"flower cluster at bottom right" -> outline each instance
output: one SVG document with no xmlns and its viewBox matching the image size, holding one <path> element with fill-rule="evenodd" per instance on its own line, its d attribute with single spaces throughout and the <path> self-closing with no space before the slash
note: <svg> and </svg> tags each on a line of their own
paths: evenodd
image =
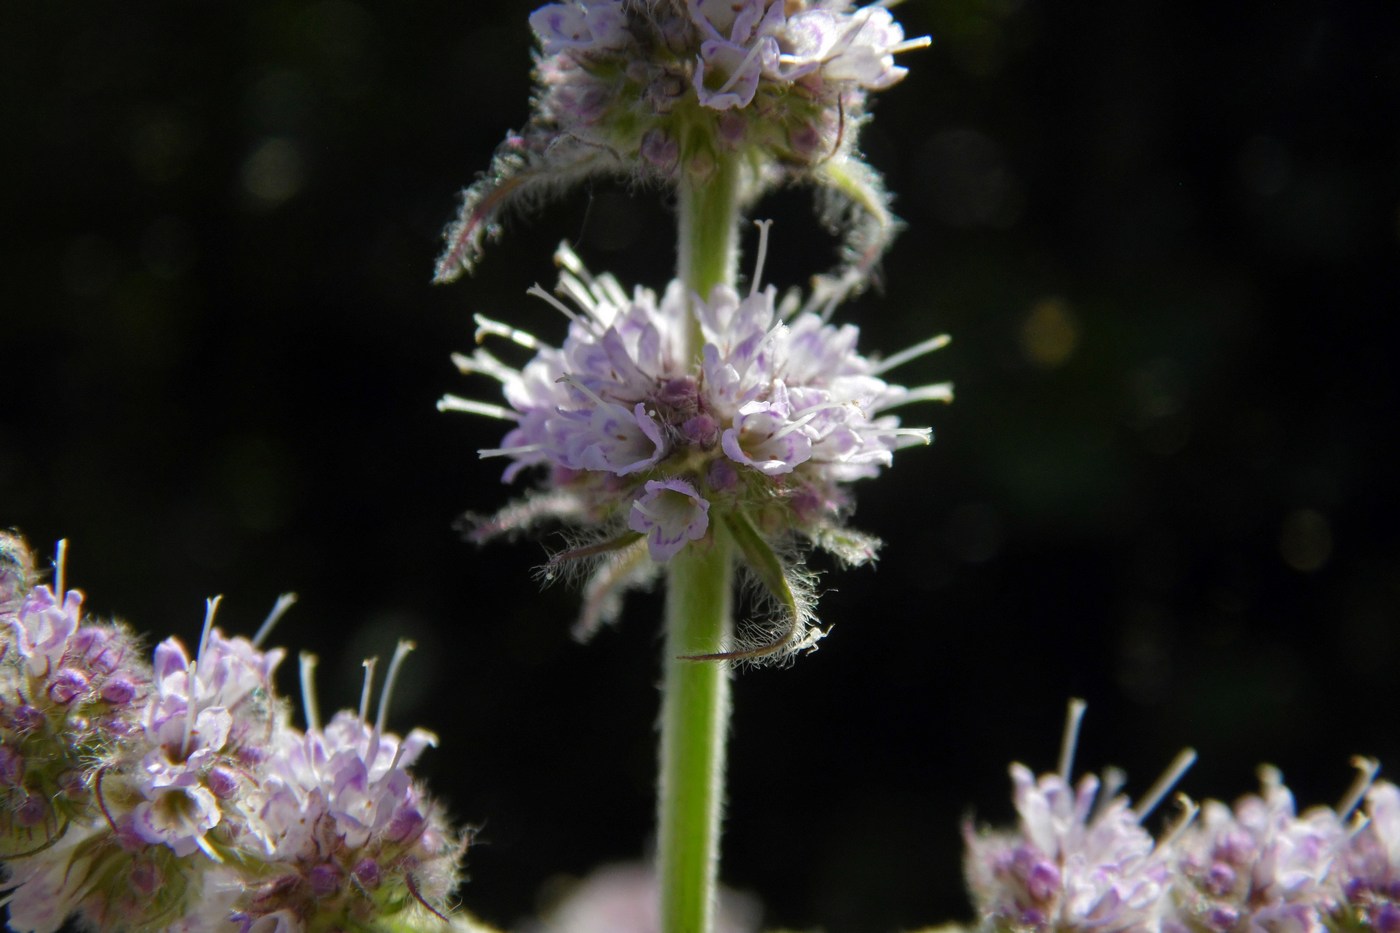
<svg viewBox="0 0 1400 933">
<path fill-rule="evenodd" d="M 1011 767 L 1018 823 L 1014 830 L 982 830 L 966 825 L 966 875 L 977 912 L 977 929 L 991 933 L 1049 933 L 1055 931 L 1166 933 L 1303 933 L 1400 932 L 1400 787 L 1375 780 L 1376 763 L 1358 758 L 1359 781 L 1336 808 L 1316 807 L 1300 814 L 1277 769 L 1261 767 L 1261 789 L 1230 806 L 1213 800 L 1198 806 L 1178 794 L 1182 812 L 1155 838 L 1141 825 L 1166 788 L 1135 808 L 1119 791 L 1121 774 L 1087 775 L 1071 784 L 1067 754 L 1059 772 L 1038 777 L 1019 763 Z"/>
</svg>

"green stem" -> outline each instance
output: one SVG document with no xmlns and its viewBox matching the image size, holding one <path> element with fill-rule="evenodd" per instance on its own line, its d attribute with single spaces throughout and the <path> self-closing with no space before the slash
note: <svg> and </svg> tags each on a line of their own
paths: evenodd
<svg viewBox="0 0 1400 933">
<path fill-rule="evenodd" d="M 667 631 L 662 726 L 661 771 L 659 794 L 659 844 L 662 930 L 666 933 L 710 933 L 716 892 L 727 725 L 730 705 L 729 672 L 726 663 L 687 660 L 680 656 L 720 652 L 731 628 L 732 574 L 732 545 L 722 523 L 711 522 L 712 540 L 691 545 L 671 560 L 666 601 Z"/>
<path fill-rule="evenodd" d="M 662 933 L 711 933 L 716 899 L 721 809 L 724 802 L 724 763 L 730 708 L 729 667 L 724 662 L 688 660 L 683 657 L 723 652 L 732 627 L 734 545 L 722 520 L 712 515 L 709 536 L 685 548 L 669 561 L 658 808 L 660 912 Z M 732 155 L 717 158 L 714 171 L 701 181 L 683 172 L 679 195 L 678 275 L 691 291 L 706 299 L 717 284 L 734 284 L 737 249 L 738 192 L 742 167 Z M 689 356 L 698 360 L 703 344 L 698 317 L 691 317 Z"/>
<path fill-rule="evenodd" d="M 678 195 L 678 277 L 692 291 L 705 300 L 717 284 L 733 285 L 736 278 L 737 257 L 739 184 L 742 167 L 737 157 L 728 154 L 715 159 L 713 172 L 703 179 L 694 178 L 688 172 L 682 172 Z M 692 325 L 692 355 L 698 356 L 701 346 L 698 319 Z"/>
</svg>

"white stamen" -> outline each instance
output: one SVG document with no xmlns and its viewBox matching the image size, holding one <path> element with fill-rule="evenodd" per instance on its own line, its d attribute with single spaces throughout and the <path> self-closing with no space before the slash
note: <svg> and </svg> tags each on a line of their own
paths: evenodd
<svg viewBox="0 0 1400 933">
<path fill-rule="evenodd" d="M 481 374 L 495 379 L 504 385 L 519 378 L 521 374 L 519 370 L 509 366 L 484 349 L 478 349 L 470 356 L 460 353 L 451 353 L 451 360 L 463 375 Z"/>
<path fill-rule="evenodd" d="M 1175 798 L 1182 812 L 1168 827 L 1154 846 L 1154 853 L 1168 852 L 1186 831 L 1194 821 L 1199 812 L 1199 806 L 1183 793 L 1178 793 Z"/>
<path fill-rule="evenodd" d="M 368 711 L 374 675 L 377 664 L 377 657 L 372 657 L 362 661 L 365 672 L 359 709 L 359 719 L 363 722 L 367 722 Z"/>
<path fill-rule="evenodd" d="M 568 242 L 564 240 L 556 250 L 553 257 L 556 264 L 561 268 L 591 283 L 591 278 L 583 264 Z"/>
<path fill-rule="evenodd" d="M 1126 774 L 1120 769 L 1110 766 L 1104 769 L 1101 778 L 1100 788 L 1096 795 L 1094 806 L 1089 819 L 1090 824 L 1099 819 L 1112 803 L 1127 782 Z"/>
<path fill-rule="evenodd" d="M 775 440 L 780 439 L 797 430 L 815 418 L 824 409 L 835 407 L 842 407 L 838 402 L 830 405 L 818 406 L 808 410 L 805 414 L 791 421 L 769 436 L 768 440 Z"/>
<path fill-rule="evenodd" d="M 558 290 L 566 295 L 587 312 L 590 317 L 602 324 L 604 323 L 598 313 L 599 303 L 597 297 L 581 280 L 565 271 L 560 276 Z"/>
<path fill-rule="evenodd" d="M 776 314 L 779 320 L 788 321 L 802 309 L 802 301 L 800 292 L 795 289 L 789 289 L 779 300 L 775 309 Z"/>
<path fill-rule="evenodd" d="M 61 605 L 64 601 L 65 595 L 65 578 L 67 539 L 61 539 L 57 542 L 54 565 L 55 569 L 54 586 L 54 593 L 57 600 Z"/>
<path fill-rule="evenodd" d="M 541 451 L 545 446 L 541 444 L 529 444 L 510 448 L 478 449 L 478 456 L 483 459 L 504 456 L 517 456 Z"/>
<path fill-rule="evenodd" d="M 769 231 L 773 223 L 771 219 L 754 221 L 755 226 L 759 229 L 759 240 L 753 278 L 751 285 L 750 295 L 756 294 L 760 288 L 762 279 L 768 246 Z"/>
<path fill-rule="evenodd" d="M 542 299 L 558 310 L 570 320 L 582 324 L 587 324 L 575 312 L 537 284 L 526 290 L 527 294 Z"/>
<path fill-rule="evenodd" d="M 1068 784 L 1071 778 L 1071 771 L 1077 744 L 1079 730 L 1087 705 L 1083 699 L 1073 698 L 1068 703 L 1066 719 L 1058 764 L 1057 774 Z"/>
<path fill-rule="evenodd" d="M 744 70 L 760 53 L 763 47 L 762 42 L 755 42 L 754 46 L 748 52 L 737 68 L 733 70 L 730 76 L 713 94 L 717 95 L 727 93 L 738 81 L 742 77 Z"/>
<path fill-rule="evenodd" d="M 601 295 L 620 309 L 624 309 L 631 305 L 632 299 L 622 288 L 619 282 L 613 276 L 605 274 L 596 280 L 595 287 Z"/>
<path fill-rule="evenodd" d="M 543 345 L 534 335 L 478 314 L 473 317 L 477 327 L 475 338 L 478 343 L 482 343 L 486 336 L 497 336 L 505 338 L 518 345 L 533 351 L 540 349 Z"/>
<path fill-rule="evenodd" d="M 316 656 L 308 652 L 302 652 L 299 656 L 300 682 L 303 706 L 308 732 L 319 732 L 321 727 L 314 682 L 314 673 L 318 660 Z"/>
<path fill-rule="evenodd" d="M 385 682 L 380 697 L 375 726 L 376 733 L 382 733 L 389 712 L 389 704 L 398 673 L 405 658 L 417 646 L 410 640 L 400 640 L 397 645 L 387 673 Z"/>
<path fill-rule="evenodd" d="M 932 444 L 932 428 L 897 428 L 892 432 L 896 439 L 896 449 L 902 449 L 914 446 L 926 446 Z"/>
<path fill-rule="evenodd" d="M 406 640 L 400 640 L 392 657 L 381 694 L 375 722 L 371 735 L 366 757 L 366 761 L 372 769 L 379 752 L 383 733 L 388 714 L 389 704 L 398 673 L 404 659 L 415 646 L 413 642 Z"/>
<path fill-rule="evenodd" d="M 932 41 L 930 36 L 922 36 L 916 38 L 907 40 L 892 47 L 888 50 L 892 54 L 899 54 L 908 51 L 925 48 L 931 46 Z"/>
<path fill-rule="evenodd" d="M 221 595 L 206 600 L 206 614 L 197 653 L 195 659 L 202 659 L 211 633 L 214 616 L 222 598 Z"/>
<path fill-rule="evenodd" d="M 944 402 L 951 402 L 954 396 L 953 385 L 950 381 L 906 390 L 902 396 L 889 404 L 881 406 L 874 411 L 880 412 L 889 410 L 909 404 L 931 401 Z"/>
<path fill-rule="evenodd" d="M 571 386 L 584 394 L 599 407 L 625 407 L 616 402 L 609 402 L 605 400 L 571 374 L 564 374 L 558 378 L 556 382 Z"/>
<path fill-rule="evenodd" d="M 1336 809 L 1339 819 L 1344 820 L 1356 809 L 1375 780 L 1380 768 L 1379 761 L 1361 756 L 1355 756 L 1350 763 L 1358 770 L 1358 775 Z"/>
<path fill-rule="evenodd" d="M 187 687 L 188 693 L 184 732 L 181 750 L 182 757 L 188 758 L 192 750 L 192 741 L 195 729 L 196 717 L 198 705 L 196 698 L 197 668 L 197 660 L 192 660 L 189 664 L 187 671 Z"/>
<path fill-rule="evenodd" d="M 519 422 L 520 414 L 502 406 L 463 398 L 452 394 L 443 396 L 437 403 L 437 410 L 441 412 L 451 411 L 468 413 L 503 420 Z"/>
<path fill-rule="evenodd" d="M 944 334 L 926 340 L 893 355 L 877 364 L 872 370 L 872 375 L 880 375 L 914 359 L 947 346 L 951 339 L 950 335 Z"/>
<path fill-rule="evenodd" d="M 1139 822 L 1147 817 L 1162 799 L 1175 785 L 1196 760 L 1197 754 L 1194 749 L 1187 748 L 1179 752 L 1168 768 L 1158 779 L 1133 809 L 1134 814 Z"/>
<path fill-rule="evenodd" d="M 276 624 L 282 617 L 297 601 L 297 594 L 289 592 L 279 595 L 272 609 L 250 642 L 255 648 L 259 647 L 270 633 Z"/>
</svg>

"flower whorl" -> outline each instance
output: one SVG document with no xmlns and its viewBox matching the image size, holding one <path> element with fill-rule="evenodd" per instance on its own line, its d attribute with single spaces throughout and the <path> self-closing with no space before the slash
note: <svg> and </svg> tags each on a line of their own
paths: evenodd
<svg viewBox="0 0 1400 933">
<path fill-rule="evenodd" d="M 594 578 L 581 626 L 588 630 L 615 612 L 615 593 L 723 524 L 736 539 L 750 566 L 789 613 L 789 627 L 770 645 L 787 653 L 812 643 L 796 576 L 784 572 L 773 547 L 783 551 L 792 535 L 830 550 L 848 564 L 872 559 L 879 541 L 843 527 L 851 503 L 845 484 L 876 475 L 901 447 L 929 443 L 931 429 L 903 427 L 890 410 L 908 403 L 952 398 L 948 383 L 910 389 L 884 380 L 884 373 L 947 342 L 939 336 L 879 362 L 857 352 L 857 327 L 827 323 L 837 296 L 819 291 L 804 306 L 795 294 L 779 302 L 775 288 L 754 286 L 747 296 L 721 285 L 703 299 L 673 280 L 661 296 L 640 287 L 628 295 L 611 275 L 591 276 L 567 246 L 557 256 L 563 270 L 558 292 L 572 301 L 576 311 L 536 287 L 532 293 L 551 302 L 570 319 L 568 335 L 558 349 L 498 322 L 478 317 L 478 339 L 499 336 L 534 351 L 534 357 L 516 370 L 484 349 L 453 358 L 463 373 L 490 375 L 502 384 L 507 407 L 447 395 L 439 407 L 496 417 L 514 423 L 500 445 L 481 454 L 508 459 L 505 482 L 536 466 L 546 471 L 545 488 L 475 526 L 478 541 L 549 518 L 591 530 L 589 544 L 556 557 L 555 562 L 610 551 L 612 559 Z"/>
<path fill-rule="evenodd" d="M 384 730 L 391 680 L 408 647 L 397 652 L 372 726 L 364 711 L 339 713 L 322 729 L 307 685 L 309 728 L 304 732 L 291 725 L 289 707 L 276 694 L 273 675 L 285 652 L 259 648 L 260 638 L 227 637 L 211 626 L 218 599 L 210 601 L 200 646 L 193 656 L 174 638 L 160 643 L 148 663 L 125 627 L 82 620 L 82 593 L 63 588 L 61 545 L 55 585 L 34 585 L 27 550 L 14 536 L 2 537 L 7 563 L 0 565 L 0 860 L 6 864 L 10 928 L 20 933 L 53 933 L 73 914 L 89 927 L 154 933 L 234 930 L 291 933 L 362 929 L 407 910 L 438 915 L 457 879 L 457 864 L 465 846 L 408 770 L 434 737 L 417 729 L 403 739 Z M 284 596 L 260 636 L 293 600 Z"/>
<path fill-rule="evenodd" d="M 855 144 L 869 92 L 895 85 L 906 73 L 893 56 L 929 44 L 927 37 L 909 40 L 884 4 L 856 8 L 847 0 L 568 0 L 540 7 L 529 19 L 537 40 L 535 111 L 522 131 L 508 135 L 497 151 L 489 174 L 465 191 L 459 220 L 445 232 L 447 247 L 437 263 L 436 279 L 449 280 L 475 265 L 487 239 L 497 236 L 502 209 L 532 195 L 556 192 L 594 174 L 674 185 L 681 176 L 704 183 L 721 157 L 737 156 L 749 169 L 744 195 L 749 200 L 783 180 L 813 181 L 834 198 L 826 212 L 829 225 L 844 235 L 851 281 L 859 281 L 879 258 L 897 226 L 878 174 L 857 157 Z"/>
</svg>

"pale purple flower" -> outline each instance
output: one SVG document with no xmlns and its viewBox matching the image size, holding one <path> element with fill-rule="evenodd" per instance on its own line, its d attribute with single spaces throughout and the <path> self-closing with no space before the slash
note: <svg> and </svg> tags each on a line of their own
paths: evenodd
<svg viewBox="0 0 1400 933">
<path fill-rule="evenodd" d="M 388 698 L 399 666 L 409 647 L 404 643 L 391 663 L 375 724 L 365 721 L 365 711 L 337 713 L 323 728 L 317 719 L 310 679 L 311 659 L 302 658 L 309 727 L 304 733 L 289 729 L 279 732 L 272 752 L 259 770 L 259 782 L 242 800 L 248 815 L 248 836 L 264 872 L 241 892 L 234 907 L 237 918 L 246 928 L 301 930 L 301 917 L 339 917 L 344 926 L 359 928 L 370 919 L 402 910 L 411 901 L 440 906 L 456 881 L 456 864 L 463 848 L 409 770 L 425 749 L 437 743 L 433 734 L 415 728 L 404 739 L 383 730 Z"/>
<path fill-rule="evenodd" d="M 779 55 L 779 39 L 785 18 L 783 3 L 764 0 L 745 0 L 737 5 L 730 0 L 687 0 L 687 9 L 693 22 L 700 30 L 703 37 L 692 81 L 698 100 L 702 106 L 720 111 L 745 107 L 752 102 L 764 71 L 771 71 Z"/>
<path fill-rule="evenodd" d="M 618 48 L 626 42 L 623 0 L 573 0 L 569 2 L 545 4 L 530 15 L 530 24 L 538 39 L 545 55 L 554 55 L 566 50 L 582 54 L 597 52 Z"/>
<path fill-rule="evenodd" d="M 0 615 L 0 760 L 0 858 L 46 846 L 70 824 L 91 821 L 96 815 L 91 789 L 92 776 L 101 763 L 126 752 L 138 727 L 139 699 L 151 679 L 129 633 L 115 625 L 85 622 L 82 617 L 83 594 L 63 586 L 64 544 L 59 543 L 54 584 L 34 586 L 30 570 L 12 576 L 9 598 Z M 12 536 L 6 546 L 11 566 L 33 567 L 23 543 Z"/>
<path fill-rule="evenodd" d="M 611 275 L 591 276 L 568 247 L 560 247 L 560 301 L 536 286 L 531 293 L 550 302 L 569 319 L 567 337 L 557 349 L 505 324 L 478 317 L 478 341 L 495 336 L 535 354 L 516 369 L 484 347 L 453 359 L 464 373 L 488 376 L 501 384 L 505 405 L 447 395 L 438 407 L 494 417 L 513 424 L 498 447 L 480 450 L 481 456 L 507 459 L 503 480 L 514 481 L 527 469 L 542 468 L 543 488 L 475 527 L 477 540 L 551 519 L 589 530 L 578 556 L 619 551 L 591 583 L 585 619 L 612 615 L 616 593 L 645 579 L 646 564 L 669 562 L 718 523 L 743 525 L 733 530 L 751 564 L 776 567 L 779 559 L 758 554 L 797 537 L 831 550 L 849 564 L 871 559 L 878 542 L 843 528 L 851 503 L 846 483 L 876 475 L 902 447 L 929 443 L 931 429 L 904 427 L 892 409 L 916 402 L 951 399 L 947 383 L 910 389 L 884 381 L 887 371 L 943 346 L 947 338 L 932 338 L 882 361 L 863 356 L 857 349 L 858 328 L 828 323 L 839 293 L 819 291 L 804 305 L 794 293 L 779 304 L 775 288 L 760 286 L 762 258 L 747 295 L 723 285 L 700 297 L 673 280 L 660 296 L 641 287 L 628 294 Z M 793 614 L 801 576 L 793 573 L 784 587 L 767 571 L 766 584 Z M 624 551 L 640 538 L 645 539 L 645 556 Z"/>
<path fill-rule="evenodd" d="M 1400 788 L 1389 782 L 1378 782 L 1365 791 L 1364 824 L 1353 830 L 1335 866 L 1336 882 L 1343 895 L 1343 902 L 1329 919 L 1387 933 L 1400 932 Z"/>
<path fill-rule="evenodd" d="M 927 36 L 909 40 L 883 3 L 857 9 L 845 0 L 571 0 L 541 6 L 529 18 L 538 43 L 535 106 L 529 123 L 498 146 L 489 174 L 463 192 L 460 217 L 445 233 L 447 247 L 437 264 L 437 280 L 449 280 L 476 264 L 487 240 L 499 235 L 502 212 L 512 204 L 526 204 L 560 192 L 589 177 L 607 175 L 644 182 L 704 184 L 719 159 L 733 159 L 744 168 L 744 197 L 750 201 L 766 189 L 794 181 L 814 183 L 822 191 L 826 225 L 844 231 L 849 285 L 861 284 L 898 229 L 878 174 L 860 159 L 856 142 L 866 115 L 866 97 L 899 82 L 906 70 L 894 64 L 895 55 L 928 45 Z"/>
<path fill-rule="evenodd" d="M 807 422 L 793 418 L 782 382 L 774 384 L 775 398 L 770 401 L 751 401 L 739 407 L 732 420 L 732 425 L 722 433 L 721 446 L 726 456 L 735 462 L 771 477 L 789 473 L 811 458 L 814 439 L 803 428 Z"/>
<path fill-rule="evenodd" d="M 31 592 L 16 615 L 9 620 L 14 636 L 16 649 L 23 659 L 25 668 L 31 677 L 47 677 L 55 672 L 69 647 L 69 639 L 76 631 L 80 623 L 83 595 L 80 591 L 69 590 L 59 599 L 48 585 L 41 585 Z"/>
<path fill-rule="evenodd" d="M 1011 768 L 1018 825 L 1014 831 L 975 831 L 969 822 L 965 827 L 967 877 L 981 923 L 987 930 L 1043 933 L 1081 931 L 1156 931 L 1167 905 L 1170 876 L 1169 848 L 1158 845 L 1140 823 L 1194 758 L 1185 752 L 1136 809 L 1117 793 L 1117 782 L 1105 789 L 1095 775 L 1086 775 L 1074 786 L 1069 777 L 1083 704 L 1072 703 L 1058 772 L 1035 777 L 1028 768 L 1015 763 Z"/>
<path fill-rule="evenodd" d="M 1334 911 L 1341 895 L 1330 872 L 1348 835 L 1335 811 L 1318 807 L 1300 816 L 1276 769 L 1261 768 L 1262 794 L 1243 797 L 1232 808 L 1213 800 L 1202 805 L 1200 819 L 1180 836 L 1177 845 L 1175 916 L 1180 923 L 1218 933 L 1285 930 L 1301 933 L 1322 933 L 1325 918 Z"/>
<path fill-rule="evenodd" d="M 220 933 L 242 929 L 303 931 L 310 925 L 363 930 L 409 908 L 438 913 L 457 877 L 457 862 L 464 848 L 408 769 L 435 739 L 419 729 L 402 739 L 384 730 L 389 690 L 405 649 L 396 654 L 373 726 L 360 714 L 340 713 L 323 730 L 312 709 L 307 733 L 293 729 L 272 678 L 285 652 L 258 645 L 293 598 L 282 597 L 256 638 L 226 637 L 211 626 L 217 600 L 210 600 L 199 645 L 192 654 L 175 638 L 158 644 L 148 665 L 124 629 L 81 619 L 82 595 L 63 587 L 61 546 L 54 585 L 33 587 L 26 573 L 0 612 L 0 857 L 5 863 L 10 927 L 18 933 L 53 933 L 71 916 L 85 929 Z"/>
<path fill-rule="evenodd" d="M 683 480 L 673 479 L 664 481 L 648 480 L 643 494 L 633 501 L 628 519 L 628 527 L 645 536 L 649 553 L 654 561 L 667 561 L 690 541 L 698 540 L 705 535 L 709 524 L 709 502 L 700 496 L 693 485 Z"/>
<path fill-rule="evenodd" d="M 199 783 L 197 774 L 184 769 L 166 769 L 142 789 L 146 797 L 133 811 L 132 826 L 139 837 L 146 842 L 167 846 L 178 858 L 195 854 L 208 832 L 220 823 L 222 816 L 218 802 L 213 793 Z"/>
</svg>

